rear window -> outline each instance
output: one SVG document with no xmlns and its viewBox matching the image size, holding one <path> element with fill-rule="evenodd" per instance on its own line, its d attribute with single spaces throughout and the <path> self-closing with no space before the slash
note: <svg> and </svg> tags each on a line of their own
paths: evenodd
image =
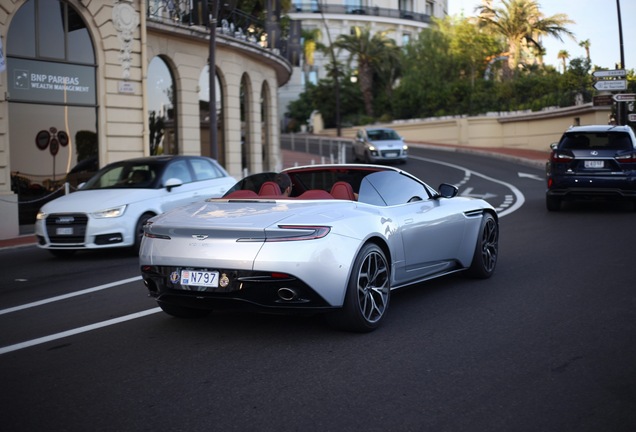
<svg viewBox="0 0 636 432">
<path fill-rule="evenodd" d="M 382 129 L 380 130 L 368 130 L 367 133 L 369 140 L 374 141 L 399 140 L 401 138 L 394 130 L 388 129 Z"/>
<path fill-rule="evenodd" d="M 566 133 L 563 137 L 560 144 L 560 148 L 564 150 L 602 150 L 606 149 L 625 150 L 631 150 L 632 148 L 630 137 L 627 133 L 621 132 L 586 132 L 582 133 Z"/>
</svg>

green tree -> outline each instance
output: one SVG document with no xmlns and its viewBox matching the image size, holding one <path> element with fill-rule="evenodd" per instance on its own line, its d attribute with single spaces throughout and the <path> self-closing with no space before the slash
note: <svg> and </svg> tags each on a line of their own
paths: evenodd
<svg viewBox="0 0 636 432">
<path fill-rule="evenodd" d="M 373 103 L 374 72 L 380 69 L 382 64 L 386 62 L 397 62 L 399 58 L 399 50 L 394 41 L 387 36 L 389 31 L 378 32 L 372 35 L 369 27 L 362 28 L 357 26 L 352 29 L 352 34 L 348 34 L 340 35 L 334 43 L 334 48 L 343 49 L 349 52 L 349 61 L 357 61 L 357 72 L 358 82 L 363 97 L 366 114 L 372 118 L 374 114 Z"/>
<path fill-rule="evenodd" d="M 303 55 L 304 53 L 303 71 L 305 75 L 305 83 L 310 83 L 309 76 L 310 72 L 313 70 L 315 53 L 320 50 L 324 50 L 325 46 L 320 41 L 322 37 L 322 32 L 317 27 L 316 29 L 308 30 L 302 29 L 301 34 L 303 45 Z"/>
<path fill-rule="evenodd" d="M 562 63 L 562 67 L 563 73 L 565 73 L 567 69 L 566 61 L 570 58 L 570 56 L 567 50 L 560 50 L 557 55 L 557 57 Z"/>
<path fill-rule="evenodd" d="M 590 49 L 591 43 L 589 39 L 587 39 L 579 42 L 579 46 L 585 49 L 587 61 L 591 61 L 590 54 Z"/>
<path fill-rule="evenodd" d="M 477 7 L 476 10 L 479 14 L 479 21 L 481 26 L 490 30 L 504 38 L 508 46 L 508 66 L 513 73 L 521 62 L 523 51 L 529 52 L 528 46 L 541 46 L 540 39 L 544 36 L 555 37 L 562 41 L 563 34 L 574 38 L 573 33 L 567 29 L 566 25 L 575 23 L 565 14 L 557 14 L 547 17 L 542 13 L 538 2 L 534 0 L 501 0 L 502 7 L 492 7 L 490 2 Z"/>
<path fill-rule="evenodd" d="M 399 85 L 395 90 L 395 94 L 393 107 L 394 117 L 405 119 L 450 114 L 449 107 L 454 94 L 453 86 L 457 80 L 457 67 L 450 48 L 450 36 L 445 34 L 434 28 L 429 28 L 422 31 L 417 41 L 406 47 L 402 68 L 402 77 Z"/>
<path fill-rule="evenodd" d="M 483 76 L 488 65 L 488 61 L 501 53 L 504 48 L 500 41 L 491 35 L 481 31 L 470 19 L 464 18 L 459 18 L 447 17 L 442 20 L 434 19 L 434 23 L 439 31 L 446 36 L 449 41 L 449 54 L 453 56 L 457 62 L 459 78 L 465 78 L 469 80 L 472 88 L 477 80 Z"/>
</svg>

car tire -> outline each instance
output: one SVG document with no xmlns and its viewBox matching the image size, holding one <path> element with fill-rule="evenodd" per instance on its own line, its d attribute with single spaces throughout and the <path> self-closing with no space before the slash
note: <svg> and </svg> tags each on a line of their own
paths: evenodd
<svg viewBox="0 0 636 432">
<path fill-rule="evenodd" d="M 561 198 L 552 196 L 546 196 L 546 207 L 548 211 L 559 211 L 561 208 Z"/>
<path fill-rule="evenodd" d="M 381 248 L 375 244 L 367 243 L 355 259 L 345 295 L 343 307 L 329 315 L 329 320 L 332 325 L 343 330 L 365 333 L 375 330 L 384 318 L 388 310 L 390 298 L 390 267 L 385 255 Z"/>
<path fill-rule="evenodd" d="M 468 270 L 468 275 L 475 278 L 485 279 L 490 277 L 494 272 L 496 266 L 498 255 L 498 251 L 499 229 L 498 224 L 493 215 L 485 213 L 481 223 L 478 237 L 476 243 L 473 259 L 471 265 Z"/>
<path fill-rule="evenodd" d="M 189 319 L 201 318 L 207 316 L 210 312 L 210 310 L 190 308 L 180 306 L 172 304 L 162 303 L 164 302 L 158 302 L 159 307 L 167 314 L 174 317 L 178 318 Z"/>
<path fill-rule="evenodd" d="M 135 229 L 135 239 L 134 244 L 132 248 L 132 254 L 138 254 L 140 249 L 141 243 L 143 236 L 143 227 L 146 222 L 156 214 L 150 212 L 146 212 L 139 218 L 136 224 Z"/>
</svg>

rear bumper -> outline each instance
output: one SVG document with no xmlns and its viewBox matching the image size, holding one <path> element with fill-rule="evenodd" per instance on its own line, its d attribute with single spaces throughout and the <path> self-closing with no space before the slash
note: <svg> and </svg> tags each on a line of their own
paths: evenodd
<svg viewBox="0 0 636 432">
<path fill-rule="evenodd" d="M 547 196 L 551 197 L 572 198 L 577 198 L 594 197 L 612 199 L 636 199 L 636 175 L 631 175 L 611 176 L 551 176 L 552 185 L 547 191 Z"/>
<path fill-rule="evenodd" d="M 180 268 L 164 266 L 142 266 L 142 276 L 150 297 L 155 298 L 158 302 L 196 309 L 204 309 L 211 310 L 219 308 L 245 308 L 275 311 L 307 311 L 328 310 L 332 308 L 324 299 L 303 281 L 291 275 L 274 279 L 270 273 L 224 269 L 220 271 L 221 277 L 227 281 L 223 287 L 213 288 L 198 288 L 181 285 L 178 276 Z"/>
</svg>

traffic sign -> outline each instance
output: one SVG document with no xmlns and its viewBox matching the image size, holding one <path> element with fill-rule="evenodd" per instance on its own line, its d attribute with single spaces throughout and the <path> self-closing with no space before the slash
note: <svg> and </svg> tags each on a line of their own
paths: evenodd
<svg viewBox="0 0 636 432">
<path fill-rule="evenodd" d="M 593 72 L 593 76 L 597 78 L 606 77 L 622 77 L 626 76 L 626 70 L 624 69 L 618 69 L 614 70 L 598 70 Z"/>
<path fill-rule="evenodd" d="M 596 95 L 598 96 L 593 96 L 593 106 L 608 106 L 613 105 L 614 101 L 612 95 Z"/>
<path fill-rule="evenodd" d="M 614 101 L 619 102 L 626 102 L 635 101 L 636 99 L 636 94 L 632 93 L 624 93 L 622 94 L 617 94 L 613 95 L 613 97 Z"/>
<path fill-rule="evenodd" d="M 628 116 L 628 120 L 631 122 L 636 122 L 636 114 L 629 114 Z"/>
<path fill-rule="evenodd" d="M 627 80 L 606 80 L 596 81 L 593 85 L 596 90 L 603 91 L 622 91 L 627 89 Z"/>
</svg>

